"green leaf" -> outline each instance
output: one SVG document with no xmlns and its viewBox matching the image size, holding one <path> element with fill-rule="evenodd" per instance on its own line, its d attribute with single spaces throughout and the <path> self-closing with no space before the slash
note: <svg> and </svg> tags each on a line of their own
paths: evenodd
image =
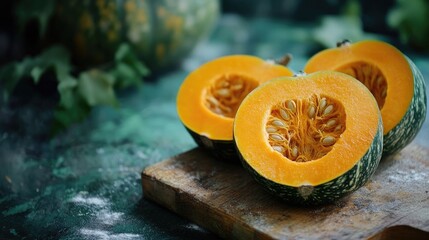
<svg viewBox="0 0 429 240">
<path fill-rule="evenodd" d="M 17 17 L 18 28 L 22 31 L 22 30 L 28 22 L 34 19 L 39 23 L 40 36 L 41 37 L 45 35 L 48 28 L 48 23 L 54 12 L 55 6 L 55 0 L 40 0 L 36 1 L 32 0 L 20 0 L 17 5 L 15 10 L 15 14 Z"/>
<path fill-rule="evenodd" d="M 132 67 L 127 64 L 123 63 L 118 63 L 110 72 L 110 73 L 117 79 L 115 87 L 116 86 L 119 88 L 125 88 L 131 86 L 137 86 L 141 85 L 142 81 L 141 80 L 141 75 L 138 74 Z"/>
<path fill-rule="evenodd" d="M 390 11 L 387 19 L 389 26 L 395 29 L 400 33 L 400 37 L 402 42 L 418 49 L 429 51 L 429 20 L 429 1 L 425 0 L 417 0 L 411 1 L 397 0 L 396 6 Z"/>
<path fill-rule="evenodd" d="M 130 45 L 124 43 L 120 45 L 115 53 L 115 61 L 117 62 L 121 62 L 130 57 L 131 53 L 132 54 Z"/>
<path fill-rule="evenodd" d="M 52 46 L 40 54 L 34 57 L 28 57 L 18 62 L 13 62 L 0 68 L 0 90 L 3 98 L 7 100 L 16 86 L 23 78 L 28 77 L 32 79 L 35 84 L 39 83 L 45 73 L 52 70 L 58 81 L 57 89 L 60 96 L 60 100 L 57 108 L 54 113 L 55 122 L 53 127 L 54 133 L 84 119 L 89 113 L 92 107 L 100 105 L 107 105 L 115 107 L 119 105 L 115 95 L 114 87 L 140 86 L 142 82 L 142 78 L 150 72 L 141 61 L 137 58 L 128 45 L 123 44 L 118 50 L 115 56 L 115 64 L 106 70 L 94 69 L 82 72 L 76 77 L 71 74 L 72 69 L 69 52 L 63 46 Z"/>
<path fill-rule="evenodd" d="M 78 104 L 78 96 L 79 98 L 77 91 L 78 82 L 74 77 L 70 76 L 62 77 L 62 80 L 59 82 L 58 87 L 58 91 L 60 95 L 60 101 L 59 106 L 60 106 L 66 109 L 70 109 L 74 107 L 74 106 Z"/>
<path fill-rule="evenodd" d="M 46 67 L 34 66 L 32 70 L 31 69 L 30 73 L 35 83 L 38 83 L 41 76 L 42 76 L 46 69 L 44 68 Z"/>
<path fill-rule="evenodd" d="M 21 79 L 25 77 L 29 76 L 30 69 L 33 67 L 34 60 L 30 58 L 26 58 L 19 62 L 12 62 L 7 64 L 0 68 L 0 86 L 1 86 L 0 90 L 3 97 L 3 100 L 7 101 L 15 88 Z"/>
<path fill-rule="evenodd" d="M 102 104 L 113 106 L 119 106 L 114 92 L 113 87 L 115 80 L 112 76 L 106 73 L 96 69 L 85 72 L 81 73 L 78 80 L 78 90 L 80 94 L 89 106 L 94 106 Z"/>
<path fill-rule="evenodd" d="M 73 124 L 81 121 L 86 118 L 89 113 L 91 109 L 88 105 L 86 105 L 80 98 L 81 102 L 76 104 L 75 104 L 70 108 L 65 108 L 61 106 L 58 106 L 56 110 L 54 112 L 54 123 L 52 127 L 52 132 L 55 134 L 63 130 Z"/>
<path fill-rule="evenodd" d="M 379 39 L 382 37 L 377 35 L 364 32 L 361 20 L 360 13 L 361 12 L 359 2 L 355 0 L 349 0 L 343 10 L 341 15 L 337 16 L 329 16 L 329 15 L 322 17 L 320 26 L 315 29 L 313 33 L 314 40 L 323 46 L 331 48 L 335 46 L 337 42 L 347 39 L 353 41 L 357 41 L 367 39 Z"/>
<path fill-rule="evenodd" d="M 128 62 L 133 69 L 134 67 L 134 69 L 140 76 L 141 77 L 147 76 L 150 72 L 150 71 L 143 63 L 136 59 L 134 61 L 130 62 Z"/>
<path fill-rule="evenodd" d="M 36 84 L 42 75 L 50 69 L 54 71 L 57 77 L 64 75 L 69 75 L 71 70 L 70 57 L 69 52 L 65 48 L 61 46 L 56 45 L 47 49 L 38 56 L 34 58 L 31 68 L 31 75 Z"/>
<path fill-rule="evenodd" d="M 20 77 L 16 69 L 16 63 L 9 63 L 1 68 L 0 71 L 0 89 L 3 100 L 6 101 L 8 100 L 13 90 L 18 83 L 20 79 Z"/>
<path fill-rule="evenodd" d="M 137 57 L 133 52 L 129 44 L 124 43 L 119 46 L 119 47 L 115 54 L 115 60 L 117 64 L 120 63 L 124 63 L 128 65 L 138 74 L 142 77 L 148 75 L 150 71 L 149 70 Z"/>
<path fill-rule="evenodd" d="M 341 15 L 345 16 L 359 18 L 361 14 L 361 7 L 359 3 L 359 1 L 355 0 L 349 0 L 345 6 L 343 10 L 343 14 Z"/>
<path fill-rule="evenodd" d="M 65 48 L 58 46 L 53 46 L 43 51 L 40 55 L 33 57 L 25 57 L 22 61 L 16 62 L 12 62 L 0 68 L 0 83 L 3 87 L 2 91 L 2 95 L 7 99 L 12 93 L 15 87 L 22 78 L 29 77 L 33 79 L 35 83 L 38 83 L 41 77 L 45 73 L 50 69 L 54 70 L 58 76 L 59 74 L 66 75 L 70 72 L 71 68 L 70 61 L 70 57 L 68 52 Z"/>
</svg>

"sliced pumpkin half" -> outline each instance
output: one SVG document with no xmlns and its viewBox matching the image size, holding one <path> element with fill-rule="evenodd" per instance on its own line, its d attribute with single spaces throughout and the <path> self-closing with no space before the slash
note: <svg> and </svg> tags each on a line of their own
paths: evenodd
<svg viewBox="0 0 429 240">
<path fill-rule="evenodd" d="M 422 75 L 414 63 L 396 48 L 386 43 L 379 41 L 369 40 L 351 44 L 348 40 L 337 44 L 337 48 L 324 50 L 318 53 L 310 59 L 305 67 L 304 71 L 310 73 L 322 70 L 333 70 L 345 73 L 354 77 L 365 85 L 372 93 L 376 99 L 381 112 L 384 126 L 384 155 L 392 154 L 401 150 L 413 140 L 421 128 L 426 116 L 426 93 L 424 80 Z"/>
<path fill-rule="evenodd" d="M 271 61 L 266 61 L 256 57 L 245 55 L 234 55 L 218 58 L 204 64 L 189 74 L 182 84 L 178 92 L 177 99 L 177 110 L 180 119 L 198 145 L 209 149 L 218 157 L 224 159 L 232 159 L 237 157 L 233 141 L 233 123 L 236 112 L 243 99 L 254 89 L 262 83 L 274 78 L 285 76 L 291 76 L 292 72 L 285 66 L 275 64 Z"/>
<path fill-rule="evenodd" d="M 260 183 L 273 193 L 290 202 L 306 205 L 320 204 L 330 202 L 356 190 L 366 182 L 375 171 L 381 158 L 383 134 L 381 118 L 376 100 L 364 85 L 345 74 L 332 71 L 322 71 L 305 76 L 281 78 L 267 82 L 253 91 L 244 99 L 237 112 L 234 125 L 234 139 L 244 166 Z"/>
</svg>

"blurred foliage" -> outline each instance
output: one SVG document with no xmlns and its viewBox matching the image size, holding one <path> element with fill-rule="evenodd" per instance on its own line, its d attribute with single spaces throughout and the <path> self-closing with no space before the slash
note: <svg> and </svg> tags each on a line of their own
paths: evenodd
<svg viewBox="0 0 429 240">
<path fill-rule="evenodd" d="M 388 22 L 391 27 L 397 30 L 400 34 L 400 38 L 402 42 L 418 50 L 429 51 L 429 0 L 415 0 L 411 1 L 401 0 L 397 0 L 397 4 L 390 12 L 388 16 Z"/>
<path fill-rule="evenodd" d="M 0 82 L 2 86 L 1 91 L 2 96 L 3 100 L 7 101 L 15 88 L 21 79 L 25 77 L 31 77 L 36 84 L 38 83 L 42 74 L 49 68 L 51 68 L 61 77 L 70 71 L 69 55 L 67 51 L 61 47 L 55 46 L 43 52 L 39 56 L 33 57 L 27 57 L 20 61 L 15 61 L 5 65 L 0 69 Z"/>
<path fill-rule="evenodd" d="M 383 1 L 361 0 L 323 0 L 319 1 L 301 0 L 222 0 L 222 8 L 224 12 L 238 14 L 245 17 L 270 18 L 284 19 L 293 23 L 308 23 L 313 24 L 319 22 L 319 24 L 313 32 L 312 26 L 308 27 L 312 33 L 309 40 L 315 41 L 323 47 L 330 47 L 335 46 L 335 43 L 345 38 L 355 41 L 366 39 L 379 39 L 396 44 L 400 42 L 411 49 L 416 51 L 429 53 L 429 0 L 414 0 L 410 1 L 402 0 L 389 0 Z"/>
<path fill-rule="evenodd" d="M 287 33 L 300 41 L 315 42 L 324 48 L 335 46 L 336 42 L 345 39 L 356 41 L 367 39 L 384 39 L 385 35 L 367 33 L 364 29 L 371 29 L 364 26 L 364 19 L 373 19 L 374 14 L 379 10 L 383 17 L 377 16 L 377 22 L 384 20 L 384 24 L 377 24 L 378 29 L 387 23 L 398 32 L 403 43 L 421 51 L 429 51 L 429 0 L 416 0 L 412 1 L 398 0 L 394 8 L 390 8 L 390 3 L 383 7 L 383 12 L 379 8 L 385 2 L 379 3 L 368 0 L 333 0 L 312 1 L 308 0 L 294 0 L 223 0 L 223 11 L 234 12 L 250 17 L 274 17 L 292 20 L 287 27 L 279 24 L 278 28 L 286 29 Z M 141 85 L 141 78 L 148 75 L 148 70 L 133 52 L 128 45 L 122 45 L 118 48 L 114 58 L 108 65 L 90 69 L 77 73 L 75 67 L 71 62 L 70 52 L 61 46 L 56 45 L 46 49 L 38 54 L 31 56 L 26 56 L 21 60 L 8 63 L 0 68 L 0 92 L 2 100 L 9 99 L 17 85 L 24 81 L 32 80 L 34 84 L 38 84 L 47 75 L 51 74 L 55 78 L 60 99 L 55 113 L 56 127 L 62 128 L 81 120 L 88 114 L 92 107 L 100 105 L 118 106 L 115 92 L 119 88 Z M 35 22 L 37 27 L 36 31 L 37 37 L 44 36 L 48 28 L 48 22 L 54 11 L 56 0 L 45 0 L 41 2 L 32 0 L 21 0 L 16 2 L 15 11 L 17 28 L 22 31 L 30 21 Z M 236 28 L 233 35 L 238 39 L 235 50 L 246 51 L 252 48 L 248 42 L 257 37 L 260 32 L 266 31 L 265 35 L 269 36 L 267 42 L 257 47 L 257 51 L 262 55 L 273 55 L 267 49 L 279 42 L 286 41 L 285 32 L 276 30 L 272 24 L 270 30 L 262 23 L 259 30 L 251 36 L 245 29 Z M 304 27 L 295 21 L 308 21 L 312 24 Z M 293 51 L 302 53 L 301 45 L 296 45 Z M 386 34 L 386 31 L 376 31 L 372 27 L 373 32 Z M 384 17 L 386 9 L 390 9 L 388 17 Z M 320 20 L 319 25 L 314 24 L 315 20 Z M 367 11 L 371 7 L 376 11 Z"/>
<path fill-rule="evenodd" d="M 339 14 L 346 1 L 342 0 L 320 0 L 316 1 L 312 0 L 222 0 L 222 11 L 228 13 L 237 13 L 243 16 L 250 17 L 264 17 L 284 19 L 292 19 L 296 21 L 314 21 L 326 14 L 333 15 Z"/>
<path fill-rule="evenodd" d="M 346 39 L 353 41 L 358 41 L 366 39 L 378 39 L 382 38 L 380 35 L 372 34 L 364 32 L 361 18 L 361 14 L 362 10 L 359 1 L 355 0 L 349 0 L 339 15 L 327 15 L 322 17 L 320 26 L 315 29 L 313 35 L 316 42 L 327 48 L 334 47 L 338 41 Z"/>
<path fill-rule="evenodd" d="M 107 105 L 115 107 L 119 105 L 113 89 L 141 85 L 141 78 L 145 76 L 149 73 L 148 69 L 141 63 L 133 53 L 128 45 L 122 44 L 116 53 L 114 63 L 108 66 L 86 70 L 74 75 L 72 71 L 73 67 L 70 62 L 70 54 L 64 47 L 56 45 L 48 48 L 38 55 L 33 57 L 27 57 L 20 61 L 11 62 L 0 68 L 0 80 L 1 92 L 3 99 L 7 101 L 20 81 L 24 81 L 31 78 L 36 85 L 41 80 L 43 76 L 50 73 L 54 73 L 54 78 L 57 82 L 57 88 L 60 98 L 60 100 L 54 114 L 55 118 L 54 131 L 60 130 L 76 122 L 80 121 L 86 117 L 92 107 L 99 105 Z"/>
<path fill-rule="evenodd" d="M 48 27 L 49 21 L 54 12 L 55 6 L 55 0 L 32 1 L 30 0 L 22 0 L 18 1 L 15 9 L 15 13 L 18 27 L 21 33 L 30 21 L 34 20 L 37 22 L 39 33 L 39 37 L 45 35 L 47 31 Z"/>
<path fill-rule="evenodd" d="M 21 60 L 9 61 L 0 68 L 0 103 L 8 101 L 19 84 L 37 84 L 41 81 L 54 82 L 59 96 L 59 101 L 54 112 L 54 120 L 53 131 L 61 130 L 84 119 L 94 106 L 105 105 L 116 107 L 119 105 L 115 92 L 119 89 L 142 84 L 142 77 L 149 75 L 149 70 L 136 56 L 129 45 L 124 43 L 117 48 L 113 59 L 104 65 L 82 71 L 78 71 L 71 61 L 71 52 L 63 46 L 56 44 L 49 47 L 41 46 L 41 49 L 34 54 L 25 53 L 22 57 L 14 57 Z M 48 30 L 49 22 L 54 12 L 56 0 L 33 1 L 29 0 L 21 0 L 14 5 L 14 20 L 18 30 L 18 36 L 10 36 L 11 39 L 21 38 L 25 41 L 39 42 Z M 31 27 L 36 35 L 28 38 L 25 31 Z M 15 47 L 24 48 L 27 46 L 16 45 Z"/>
<path fill-rule="evenodd" d="M 141 85 L 142 77 L 148 76 L 150 67 L 153 71 L 171 69 L 194 48 L 197 42 L 209 32 L 209 26 L 215 23 L 218 15 L 218 0 L 209 0 L 207 4 L 199 0 L 189 0 L 178 3 L 174 0 L 153 1 L 133 0 L 126 1 L 104 0 L 100 1 L 20 0 L 7 5 L 3 3 L 2 7 L 8 6 L 11 13 L 9 17 L 13 29 L 6 32 L 6 40 L 2 39 L 3 29 L 0 27 L 0 50 L 13 49 L 7 53 L 0 52 L 0 63 L 5 62 L 5 65 L 0 67 L 0 104 L 7 101 L 21 83 L 37 84 L 43 79 L 54 81 L 60 100 L 54 114 L 56 122 L 55 128 L 59 129 L 84 119 L 92 107 L 100 105 L 119 106 L 116 96 L 117 89 L 133 86 Z M 4 10 L 0 10 L 1 16 Z"/>
</svg>

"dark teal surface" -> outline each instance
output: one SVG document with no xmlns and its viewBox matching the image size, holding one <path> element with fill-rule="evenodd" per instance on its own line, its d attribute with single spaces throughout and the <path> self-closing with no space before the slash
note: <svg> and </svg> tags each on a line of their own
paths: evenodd
<svg viewBox="0 0 429 240">
<path fill-rule="evenodd" d="M 222 55 L 237 53 L 251 54 L 264 58 L 278 58 L 288 52 L 293 54 L 294 58 L 290 67 L 298 72 L 312 53 L 318 49 L 313 39 L 313 28 L 284 21 L 257 19 L 248 20 L 232 15 L 226 15 L 221 20 L 216 30 L 207 41 L 198 46 L 193 55 L 186 59 L 179 69 L 166 73 L 149 82 L 145 82 L 141 88 L 122 91 L 119 95 L 121 107 L 117 109 L 102 107 L 96 108 L 85 122 L 72 127 L 65 132 L 52 138 L 48 134 L 51 123 L 52 109 L 56 101 L 54 91 L 47 90 L 35 92 L 34 88 L 22 87 L 8 104 L 0 103 L 0 238 L 51 239 L 209 239 L 215 236 L 194 224 L 143 198 L 140 181 L 142 168 L 197 146 L 180 122 L 177 116 L 175 102 L 176 94 L 181 83 L 188 73 L 204 62 Z M 421 70 L 427 82 L 429 78 L 429 61 L 427 56 L 409 55 Z M 429 131 L 426 120 L 422 130 L 414 142 L 428 147 Z"/>
</svg>

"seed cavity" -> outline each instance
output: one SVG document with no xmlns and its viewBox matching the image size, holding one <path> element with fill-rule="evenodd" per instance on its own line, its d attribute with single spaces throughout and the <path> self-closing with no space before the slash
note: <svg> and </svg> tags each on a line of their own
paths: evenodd
<svg viewBox="0 0 429 240">
<path fill-rule="evenodd" d="M 224 74 L 215 79 L 210 87 L 207 88 L 205 94 L 205 106 L 209 109 L 214 113 L 221 116 L 232 118 L 234 118 L 238 108 L 242 101 L 247 95 L 249 93 L 259 85 L 257 81 L 247 76 L 234 74 Z"/>
<path fill-rule="evenodd" d="M 387 95 L 387 89 L 388 87 L 386 79 L 380 69 L 376 66 L 366 62 L 360 61 L 358 62 L 354 62 L 341 67 L 336 70 L 352 76 L 364 84 L 368 88 L 375 98 L 380 109 L 382 109 L 385 103 L 385 99 Z"/>
<path fill-rule="evenodd" d="M 319 159 L 327 154 L 332 148 L 338 140 L 345 129 L 345 124 L 346 116 L 344 108 L 340 102 L 332 98 L 325 96 L 314 95 L 307 99 L 288 99 L 273 106 L 265 128 L 268 136 L 268 143 L 272 146 L 273 150 L 278 152 L 291 161 L 302 162 L 306 162 Z"/>
</svg>

